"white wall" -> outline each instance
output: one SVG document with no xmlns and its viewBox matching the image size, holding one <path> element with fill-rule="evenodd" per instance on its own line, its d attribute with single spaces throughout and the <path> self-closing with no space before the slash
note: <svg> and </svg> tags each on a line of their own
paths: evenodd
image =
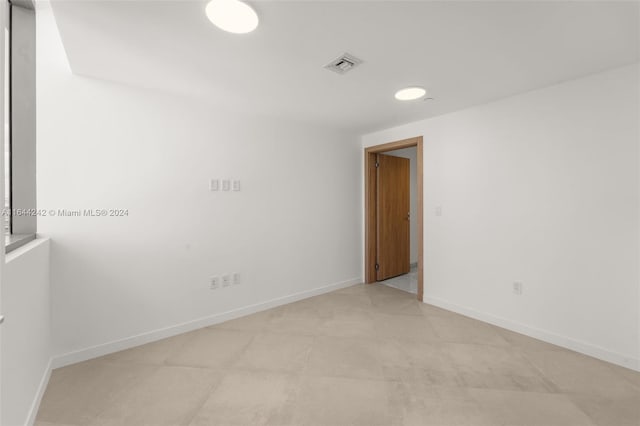
<svg viewBox="0 0 640 426">
<path fill-rule="evenodd" d="M 406 158 L 410 160 L 410 263 L 413 264 L 418 262 L 418 245 L 419 239 L 417 221 L 418 214 L 417 209 L 417 147 L 411 147 L 385 152 L 386 155 L 390 155 L 398 157 Z"/>
<path fill-rule="evenodd" d="M 636 64 L 481 106 L 367 135 L 362 138 L 364 147 L 424 134 L 425 248 L 425 300 L 627 366 L 638 368 L 639 350 L 639 196 L 639 68 Z M 524 294 L 516 297 L 512 292 L 513 281 L 524 282 Z M 441 217 L 436 217 L 433 210 L 440 205 L 443 209 Z"/>
<path fill-rule="evenodd" d="M 259 117 L 227 115 L 190 99 L 75 76 L 70 74 L 50 8 L 38 12 L 38 204 L 43 209 L 128 209 L 128 217 L 40 217 L 39 231 L 51 238 L 53 335 L 56 366 L 220 320 L 218 314 L 287 296 L 361 282 L 360 249 L 360 146 L 357 136 Z M 242 285 L 209 291 L 209 276 L 239 271 Z M 209 178 L 240 178 L 242 192 L 208 192 Z"/>
<path fill-rule="evenodd" d="M 2 392 L 2 412 L 0 422 L 3 426 L 15 426 L 29 424 L 34 420 L 38 405 L 47 383 L 50 369 L 51 349 L 51 321 L 49 277 L 49 241 L 45 239 L 38 239 L 8 254 L 4 268 L 2 302 L 0 308 L 6 319 L 2 327 L 2 357 L 0 369 Z"/>
</svg>

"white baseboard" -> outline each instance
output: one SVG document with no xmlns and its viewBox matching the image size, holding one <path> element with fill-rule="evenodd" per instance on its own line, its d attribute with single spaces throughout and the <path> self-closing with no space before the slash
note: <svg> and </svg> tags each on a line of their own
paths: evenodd
<svg viewBox="0 0 640 426">
<path fill-rule="evenodd" d="M 170 337 L 213 325 L 262 311 L 311 297 L 355 285 L 363 282 L 362 278 L 353 278 L 348 280 L 278 298 L 206 317 L 168 327 L 144 333 L 119 340 L 106 343 L 56 356 L 52 359 L 52 368 L 58 368 L 84 361 Z"/>
<path fill-rule="evenodd" d="M 35 422 L 36 418 L 43 396 L 48 384 L 51 375 L 52 367 L 52 359 L 50 359 L 44 373 L 39 385 L 35 396 L 28 413 L 25 425 L 32 426 Z"/>
<path fill-rule="evenodd" d="M 640 372 L 640 359 L 610 351 L 605 348 L 555 333 L 533 327 L 504 318 L 485 313 L 438 298 L 424 295 L 423 302 L 479 320 L 484 322 L 540 340 L 614 364 Z"/>
</svg>

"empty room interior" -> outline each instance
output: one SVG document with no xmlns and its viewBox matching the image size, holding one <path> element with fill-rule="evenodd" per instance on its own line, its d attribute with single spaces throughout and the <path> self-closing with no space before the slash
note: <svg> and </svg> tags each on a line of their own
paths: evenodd
<svg viewBox="0 0 640 426">
<path fill-rule="evenodd" d="M 15 0 L 0 0 L 0 80 L 3 159 L 0 164 L 4 250 L 0 256 L 0 426 L 392 426 L 640 426 L 640 2 L 636 1 Z"/>
</svg>

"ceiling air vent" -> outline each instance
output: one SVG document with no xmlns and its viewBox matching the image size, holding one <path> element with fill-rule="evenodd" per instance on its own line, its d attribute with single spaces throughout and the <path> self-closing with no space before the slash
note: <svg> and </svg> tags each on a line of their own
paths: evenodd
<svg viewBox="0 0 640 426">
<path fill-rule="evenodd" d="M 351 54 L 345 53 L 325 66 L 324 68 L 335 72 L 339 74 L 344 74 L 357 66 L 363 62 Z"/>
</svg>

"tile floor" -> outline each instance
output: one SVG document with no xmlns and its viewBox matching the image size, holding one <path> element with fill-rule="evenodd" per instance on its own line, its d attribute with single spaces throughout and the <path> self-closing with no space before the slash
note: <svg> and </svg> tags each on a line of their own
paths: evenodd
<svg viewBox="0 0 640 426">
<path fill-rule="evenodd" d="M 85 425 L 254 425 L 362 425 L 366 426 L 383 425 L 511 425 L 562 426 L 575 425 L 638 426 L 640 422 L 640 374 L 415 301 L 415 295 L 377 284 L 359 285 L 54 371 L 37 416 L 36 426 Z"/>
<path fill-rule="evenodd" d="M 413 294 L 417 294 L 417 282 L 418 284 L 417 275 L 417 265 L 412 265 L 409 273 L 397 277 L 391 278 L 381 282 L 383 284 L 387 286 L 399 289 Z"/>
</svg>

